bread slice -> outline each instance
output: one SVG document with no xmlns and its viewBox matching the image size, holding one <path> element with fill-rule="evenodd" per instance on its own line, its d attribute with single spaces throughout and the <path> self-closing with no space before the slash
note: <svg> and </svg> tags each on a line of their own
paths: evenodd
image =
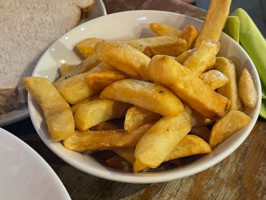
<svg viewBox="0 0 266 200">
<path fill-rule="evenodd" d="M 87 18 L 91 12 L 95 0 L 0 0 L 0 52 L 0 114 L 5 113 L 17 108 L 22 104 L 26 102 L 26 93 L 21 81 L 23 77 L 30 76 L 41 55 L 51 43 L 78 24 L 82 18 Z"/>
</svg>

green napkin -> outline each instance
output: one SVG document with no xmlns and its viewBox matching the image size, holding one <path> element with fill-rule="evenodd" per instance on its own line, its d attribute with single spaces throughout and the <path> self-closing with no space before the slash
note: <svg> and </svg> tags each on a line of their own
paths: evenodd
<svg viewBox="0 0 266 200">
<path fill-rule="evenodd" d="M 241 45 L 249 55 L 256 67 L 261 80 L 262 86 L 262 103 L 260 111 L 260 116 L 266 119 L 266 53 L 266 42 L 264 38 L 252 20 L 249 16 L 243 9 L 239 8 L 234 11 L 228 19 L 225 26 L 224 31 L 234 39 L 237 41 L 239 37 L 239 41 Z M 239 28 L 239 33 L 238 31 Z"/>
<path fill-rule="evenodd" d="M 262 84 L 262 99 L 265 99 L 266 101 L 266 89 Z"/>
<path fill-rule="evenodd" d="M 264 99 L 262 99 L 262 101 L 260 111 L 260 116 L 265 119 L 266 119 L 266 100 Z"/>
<path fill-rule="evenodd" d="M 224 27 L 223 31 L 229 35 L 231 37 L 237 42 L 239 43 L 239 35 L 240 27 L 239 18 L 236 16 L 228 16 Z"/>
</svg>

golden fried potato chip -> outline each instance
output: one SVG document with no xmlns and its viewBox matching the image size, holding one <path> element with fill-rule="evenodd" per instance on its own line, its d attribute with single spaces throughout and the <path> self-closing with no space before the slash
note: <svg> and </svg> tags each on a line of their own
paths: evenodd
<svg viewBox="0 0 266 200">
<path fill-rule="evenodd" d="M 187 59 L 184 63 L 184 66 L 191 70 L 192 71 L 199 76 L 202 73 L 208 69 L 209 69 L 214 65 L 216 60 L 216 56 L 220 48 L 220 43 L 213 40 L 205 40 L 200 43 L 195 50 Z"/>
<path fill-rule="evenodd" d="M 86 98 L 88 99 L 85 99 L 81 101 L 76 104 L 72 105 L 71 108 L 72 113 L 74 113 L 77 109 L 79 106 L 79 105 L 88 103 L 89 102 L 93 99 L 89 98 Z"/>
<path fill-rule="evenodd" d="M 145 124 L 156 121 L 162 116 L 158 114 L 147 110 L 139 107 L 138 106 L 134 106 L 130 108 L 129 108 L 126 114 L 125 119 L 124 126 L 125 130 L 130 131 L 131 131 Z"/>
<path fill-rule="evenodd" d="M 246 68 L 243 69 L 245 70 L 243 70 L 239 80 L 239 94 L 240 98 L 246 107 L 250 108 L 254 108 L 256 105 L 258 98 L 257 92 L 255 87 L 254 82 L 250 74 Z"/>
<path fill-rule="evenodd" d="M 74 65 L 63 64 L 59 69 L 60 75 L 62 76 L 69 72 L 71 70 L 76 66 Z"/>
<path fill-rule="evenodd" d="M 193 26 L 189 26 L 187 27 L 180 33 L 179 37 L 185 39 L 187 42 L 187 49 L 189 49 L 193 47 L 196 39 L 198 35 L 198 33 L 195 27 Z"/>
<path fill-rule="evenodd" d="M 175 58 L 177 62 L 178 62 L 183 65 L 185 62 L 192 54 L 196 49 L 195 47 L 194 49 L 190 49 L 184 52 Z"/>
<path fill-rule="evenodd" d="M 131 79 L 125 79 L 123 80 L 117 81 L 113 83 L 104 89 L 101 93 L 99 98 L 104 98 L 111 99 L 128 103 L 135 105 L 153 112 L 155 112 L 165 116 L 178 116 L 184 109 L 182 102 L 168 89 L 162 86 L 153 83 L 142 81 Z"/>
<path fill-rule="evenodd" d="M 92 100 L 100 98 L 98 96 L 98 94 L 96 94 L 92 96 L 83 100 L 82 100 L 79 102 L 71 106 L 71 110 L 73 114 L 74 113 L 78 107 L 79 105 L 90 102 Z"/>
<path fill-rule="evenodd" d="M 135 158 L 134 154 L 135 152 L 135 148 L 123 148 L 119 149 L 114 149 L 113 151 L 121 157 L 126 160 L 130 163 L 133 164 L 135 162 Z"/>
<path fill-rule="evenodd" d="M 221 36 L 222 30 L 225 24 L 227 17 L 229 13 L 231 2 L 231 0 L 211 0 L 203 26 L 196 40 L 195 46 L 198 46 L 202 41 L 210 39 L 217 41 L 219 41 Z"/>
<path fill-rule="evenodd" d="M 95 53 L 99 59 L 113 66 L 120 71 L 121 71 L 133 78 L 140 79 L 141 77 L 145 80 L 151 80 L 151 78 L 148 72 L 148 65 L 150 61 L 150 58 L 141 52 L 134 48 L 128 45 L 124 44 L 120 42 L 103 41 L 96 44 L 95 49 L 94 48 Z"/>
<path fill-rule="evenodd" d="M 138 142 L 135 151 L 135 155 L 136 161 L 134 164 L 134 172 L 141 170 L 138 165 L 138 163 L 150 168 L 155 168 L 159 166 L 166 158 L 169 154 L 180 141 L 188 134 L 191 129 L 190 115 L 185 111 L 176 117 L 163 117 L 150 128 L 141 138 Z"/>
<path fill-rule="evenodd" d="M 88 86 L 84 79 L 85 76 L 88 72 L 85 73 L 79 74 L 74 76 L 55 83 L 54 84 L 55 87 L 62 96 L 66 99 L 68 103 L 73 104 L 75 104 L 82 100 L 87 98 L 98 92 L 100 92 Z"/>
<path fill-rule="evenodd" d="M 72 113 L 70 108 L 68 104 L 49 81 L 45 79 L 37 77 L 25 77 L 23 80 L 26 89 L 32 96 L 37 102 L 41 108 L 44 114 L 45 120 L 52 140 L 59 141 L 64 139 L 70 136 L 74 131 L 74 121 Z"/>
<path fill-rule="evenodd" d="M 67 78 L 61 81 L 55 81 L 54 85 L 60 94 L 66 99 L 68 103 L 72 104 L 76 104 L 81 101 L 99 92 L 101 90 L 99 89 L 90 87 L 86 82 L 84 77 L 89 74 L 96 73 L 103 71 L 107 71 L 114 68 L 109 65 L 105 63 L 100 63 L 100 64 L 93 68 L 87 72 L 79 74 L 69 78 Z"/>
<path fill-rule="evenodd" d="M 135 169 L 133 169 L 135 173 L 141 171 L 145 171 L 145 169 L 150 168 L 148 166 L 142 163 L 138 160 L 135 160 L 134 165 L 133 163 L 133 168 Z"/>
<path fill-rule="evenodd" d="M 222 57 L 217 57 L 216 62 L 214 68 L 215 69 L 219 71 L 227 77 L 229 78 L 229 82 L 223 86 L 217 89 L 217 92 L 226 97 L 230 100 L 231 104 L 231 105 L 229 108 L 229 110 L 242 110 L 241 105 L 240 99 L 238 93 L 237 83 L 236 78 L 236 71 L 235 66 L 231 61 L 226 58 Z"/>
<path fill-rule="evenodd" d="M 205 117 L 193 109 L 191 109 L 191 121 L 192 127 L 202 126 L 204 125 L 208 125 L 214 122 L 213 121 L 213 120 L 210 119 Z"/>
<path fill-rule="evenodd" d="M 227 83 L 229 82 L 229 78 L 219 71 L 217 70 L 210 70 L 200 75 L 200 79 L 204 81 L 203 82 L 210 86 L 214 90 L 223 86 Z"/>
<path fill-rule="evenodd" d="M 209 139 L 209 143 L 211 147 L 214 147 L 239 130 L 244 127 L 248 125 L 250 123 L 251 119 L 249 116 L 244 113 L 240 111 L 235 110 L 231 110 L 222 118 L 215 123 L 211 131 L 211 134 Z"/>
<path fill-rule="evenodd" d="M 94 48 L 97 43 L 103 41 L 103 39 L 97 38 L 88 38 L 84 40 L 83 40 L 77 44 L 77 47 L 76 45 L 78 51 L 82 56 L 86 58 L 94 54 Z"/>
<path fill-rule="evenodd" d="M 83 131 L 84 131 L 105 121 L 124 117 L 128 109 L 131 105 L 124 103 L 116 101 L 104 99 L 94 99 L 96 100 L 92 100 L 87 103 L 80 104 L 77 108 L 74 114 L 75 125 L 76 129 Z"/>
<path fill-rule="evenodd" d="M 211 152 L 211 148 L 209 144 L 199 137 L 195 135 L 186 135 L 174 148 L 168 155 L 165 159 L 164 161 L 166 161 L 189 156 L 193 155 L 209 153 Z"/>
<path fill-rule="evenodd" d="M 195 40 L 197 37 L 198 33 L 194 26 L 189 26 L 185 28 L 185 29 L 181 31 L 175 28 L 168 26 L 164 24 L 156 23 L 151 23 L 150 26 L 150 28 L 156 35 L 161 36 L 170 36 L 178 38 L 181 38 L 187 41 L 187 49 L 192 47 L 194 44 Z M 166 54 L 164 55 L 168 55 L 170 54 Z"/>
<path fill-rule="evenodd" d="M 153 54 L 163 54 L 175 56 L 179 55 L 179 54 L 188 49 L 187 40 L 186 42 L 187 39 L 190 43 L 193 38 L 193 30 L 190 30 L 191 28 L 185 31 L 182 37 L 176 37 L 171 35 L 167 35 L 159 37 L 142 38 L 138 39 L 126 40 L 122 40 L 116 41 L 124 44 L 129 45 L 140 51 L 145 54 L 148 53 L 147 49 L 151 50 L 152 49 Z M 88 57 L 93 55 L 94 53 L 94 49 L 96 44 L 100 42 L 103 42 L 105 40 L 98 38 L 89 38 L 82 41 L 77 45 L 77 49 L 84 57 Z M 114 39 L 113 41 L 109 41 L 111 42 L 115 42 L 115 41 Z"/>
<path fill-rule="evenodd" d="M 211 151 L 210 145 L 199 137 L 195 135 L 186 135 L 174 148 L 168 155 L 165 159 L 164 162 L 175 159 L 188 156 L 200 154 L 210 153 Z M 135 163 L 134 166 L 136 169 L 136 171 L 139 171 L 149 167 L 135 160 L 134 151 L 135 153 L 135 148 L 124 148 L 126 149 L 122 149 L 112 150 L 116 153 L 121 157 L 126 160 L 131 164 Z"/>
<path fill-rule="evenodd" d="M 179 37 L 179 36 L 181 32 L 182 31 L 177 29 L 164 24 L 158 23 L 150 23 L 150 28 L 156 35 L 161 36 L 168 36 Z"/>
<path fill-rule="evenodd" d="M 160 54 L 172 56 L 177 56 L 179 55 L 188 49 L 188 44 L 186 40 L 182 38 L 178 37 L 168 36 L 162 36 L 158 37 L 142 38 L 138 39 L 122 41 L 122 43 L 129 45 L 140 51 L 144 53 L 147 51 L 147 48 L 152 49 L 153 53 L 156 54 Z M 185 39 L 191 40 L 188 35 Z"/>
<path fill-rule="evenodd" d="M 156 55 L 151 60 L 149 67 L 149 71 L 154 81 L 166 86 L 176 93 L 176 95 L 185 102 L 187 103 L 194 109 L 204 116 L 211 119 L 218 119 L 226 113 L 229 103 L 228 99 L 212 90 L 208 85 L 204 84 L 202 80 L 196 75 L 188 69 L 180 64 L 172 58 L 168 56 Z"/>
<path fill-rule="evenodd" d="M 156 53 L 154 49 L 151 48 L 153 47 L 148 46 L 146 47 L 145 48 L 143 51 L 144 54 L 151 58 L 155 55 L 156 55 Z"/>
<path fill-rule="evenodd" d="M 118 130 L 112 130 L 92 131 L 88 130 L 83 132 L 81 131 L 77 131 L 69 137 L 67 138 L 63 141 L 63 145 L 68 149 L 80 152 L 96 150 L 108 150 L 120 148 L 124 148 L 135 147 L 140 138 L 144 135 L 144 133 L 150 129 L 152 125 L 151 124 L 147 124 L 131 132 L 126 132 L 126 131 L 122 129 Z"/>
<path fill-rule="evenodd" d="M 84 73 L 90 70 L 95 67 L 102 62 L 94 55 L 92 55 L 82 61 L 81 62 L 81 63 L 75 66 L 69 71 L 63 75 L 58 78 L 54 83 L 60 82 L 64 80 L 72 77 L 79 74 Z"/>
<path fill-rule="evenodd" d="M 126 75 L 116 70 L 108 70 L 110 71 L 105 71 L 94 73 L 88 74 L 84 77 L 87 84 L 94 89 L 99 90 L 99 91 L 102 90 L 109 85 L 114 82 L 119 80 L 127 78 L 126 77 Z"/>
</svg>

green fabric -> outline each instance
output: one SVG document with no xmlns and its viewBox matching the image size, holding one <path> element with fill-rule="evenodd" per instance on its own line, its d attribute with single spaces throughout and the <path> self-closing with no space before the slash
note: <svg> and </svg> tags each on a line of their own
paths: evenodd
<svg viewBox="0 0 266 200">
<path fill-rule="evenodd" d="M 237 42 L 239 42 L 239 35 L 240 27 L 239 18 L 236 16 L 228 16 L 227 20 L 224 27 L 223 31 L 229 35 L 231 37 Z"/>
<path fill-rule="evenodd" d="M 240 43 L 249 55 L 253 61 L 261 78 L 262 83 L 266 88 L 266 58 L 265 54 L 266 50 L 266 42 L 264 38 L 252 20 L 249 16 L 243 9 L 240 8 L 236 10 L 230 15 L 234 16 L 238 16 L 239 17 L 240 27 L 240 32 L 239 39 Z"/>
<path fill-rule="evenodd" d="M 266 43 L 265 39 L 260 32 L 252 20 L 249 16 L 243 9 L 239 8 L 234 11 L 231 15 L 239 18 L 240 29 L 239 30 L 239 41 L 241 45 L 249 55 L 256 67 L 261 80 L 262 88 L 262 103 L 260 112 L 260 116 L 266 119 L 266 85 Z M 233 33 L 236 34 L 238 33 Z"/>
<path fill-rule="evenodd" d="M 266 99 L 266 89 L 262 84 L 262 99 Z"/>
<path fill-rule="evenodd" d="M 266 119 L 266 100 L 264 99 L 262 99 L 262 101 L 260 111 L 260 116 L 265 119 Z"/>
</svg>

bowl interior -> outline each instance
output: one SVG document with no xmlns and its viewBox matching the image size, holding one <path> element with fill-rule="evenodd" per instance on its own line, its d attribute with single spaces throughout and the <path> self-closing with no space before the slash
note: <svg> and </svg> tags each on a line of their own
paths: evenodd
<svg viewBox="0 0 266 200">
<path fill-rule="evenodd" d="M 221 48 L 219 55 L 231 59 L 236 66 L 238 75 L 244 67 L 250 71 L 252 76 L 255 81 L 255 85 L 259 94 L 258 102 L 255 108 L 245 111 L 252 119 L 250 124 L 236 133 L 214 149 L 212 153 L 203 156 L 191 163 L 174 169 L 156 172 L 140 173 L 136 174 L 124 172 L 120 172 L 104 167 L 97 162 L 90 156 L 65 149 L 60 142 L 54 142 L 49 139 L 49 134 L 40 108 L 29 94 L 28 102 L 31 118 L 35 128 L 41 138 L 50 149 L 69 164 L 87 173 L 100 177 L 111 180 L 134 183 L 150 183 L 167 181 L 188 176 L 197 173 L 210 167 L 222 160 L 235 150 L 247 137 L 255 124 L 259 113 L 261 92 L 259 78 L 255 68 L 251 60 L 243 49 L 226 34 L 222 34 L 221 41 Z M 159 11 L 128 11 L 100 17 L 82 24 L 64 35 L 50 46 L 40 59 L 32 75 L 45 78 L 53 82 L 59 76 L 58 69 L 63 63 L 76 64 L 80 62 L 80 58 L 75 54 L 73 49 L 78 42 L 89 37 L 95 37 L 107 39 L 119 39 L 147 37 L 155 35 L 149 29 L 149 24 L 154 22 L 163 23 L 181 29 L 193 24 L 199 31 L 202 25 L 202 21 L 186 16 L 174 13 Z"/>
</svg>

